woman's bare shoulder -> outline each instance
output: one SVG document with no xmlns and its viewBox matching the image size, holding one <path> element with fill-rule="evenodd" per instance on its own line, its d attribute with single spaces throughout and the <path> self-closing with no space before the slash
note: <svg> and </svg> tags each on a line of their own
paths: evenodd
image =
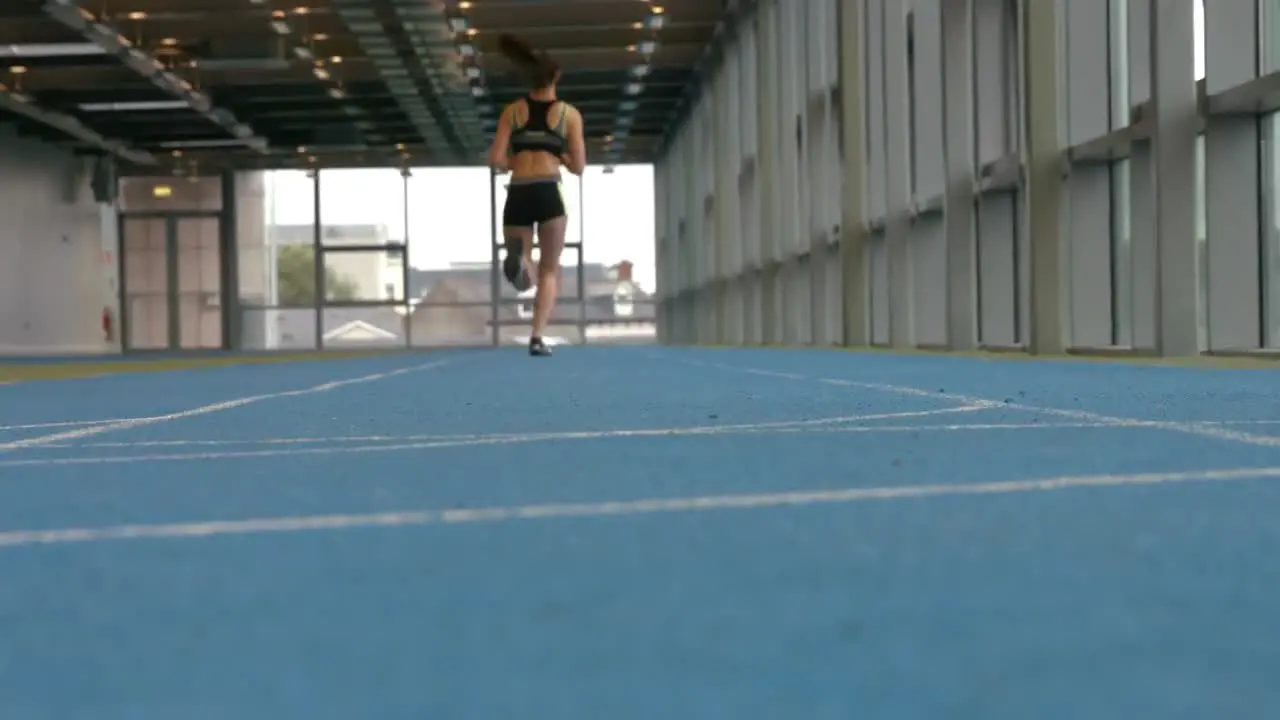
<svg viewBox="0 0 1280 720">
<path fill-rule="evenodd" d="M 578 108 L 573 104 L 567 101 L 562 101 L 565 111 L 566 116 L 575 118 L 581 120 L 581 114 Z"/>
</svg>

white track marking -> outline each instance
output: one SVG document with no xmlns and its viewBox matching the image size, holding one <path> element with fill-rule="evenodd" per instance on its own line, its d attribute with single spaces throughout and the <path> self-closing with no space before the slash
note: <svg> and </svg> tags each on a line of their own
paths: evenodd
<svg viewBox="0 0 1280 720">
<path fill-rule="evenodd" d="M 1221 425 L 1193 422 L 1146 420 L 1119 417 L 1090 412 L 1030 405 L 952 393 L 931 391 L 923 388 L 831 378 L 816 378 L 797 374 L 723 364 L 679 359 L 687 364 L 790 380 L 816 382 L 839 386 L 860 388 L 913 397 L 928 397 L 938 400 L 994 408 L 1001 408 L 1119 427 L 1145 427 L 1264 447 L 1280 447 L 1280 437 L 1260 435 L 1229 429 Z"/>
<path fill-rule="evenodd" d="M 0 467 L 61 466 L 147 462 L 174 462 L 318 455 L 362 454 L 553 441 L 722 435 L 808 427 L 817 427 L 861 421 L 884 420 L 973 412 L 984 408 L 974 406 L 917 411 L 750 424 L 722 425 L 595 431 L 530 433 L 493 435 L 430 436 L 426 440 L 383 444 L 313 447 L 211 452 L 57 458 L 31 458 L 0 461 Z"/>
<path fill-rule="evenodd" d="M 57 450 L 74 449 L 117 449 L 163 447 L 228 447 L 290 445 L 314 445 L 391 442 L 413 442 L 447 440 L 465 440 L 495 437 L 501 434 L 412 434 L 408 435 L 369 435 L 253 438 L 226 440 L 220 439 L 185 439 L 129 442 L 95 442 L 52 444 L 42 445 L 41 449 Z M 814 432 L 889 433 L 914 431 L 941 432 L 975 430 L 1076 429 L 1116 427 L 1114 423 L 1090 422 L 1055 422 L 1051 423 L 1017 423 L 925 425 L 881 425 L 802 429 L 798 432 Z M 74 427 L 122 421 L 118 420 L 96 420 L 10 426 L 0 426 L 0 431 L 52 427 Z M 1199 420 L 1190 422 L 1210 426 L 1267 426 L 1280 425 L 1280 420 Z M 1134 421 L 1131 427 L 1147 427 L 1147 421 Z M 510 433 L 506 435 L 525 436 L 528 433 Z M 952 407 L 937 412 L 953 412 Z M 778 428 L 777 432 L 785 432 L 786 428 Z M 1149 425 L 1158 428 L 1158 424 Z"/>
<path fill-rule="evenodd" d="M 32 438 L 0 443 L 0 453 L 27 448 L 49 445 L 96 435 L 154 424 L 175 421 L 224 411 L 269 400 L 318 394 L 352 385 L 377 381 L 412 372 L 435 369 L 447 364 L 451 360 L 441 360 L 429 363 L 351 378 L 325 382 L 308 388 L 249 396 L 210 404 L 190 409 L 152 417 L 129 419 L 87 426 Z"/>
<path fill-rule="evenodd" d="M 524 433 L 445 435 L 441 434 L 307 437 L 288 437 L 230 440 L 198 439 L 131 442 L 98 442 L 41 446 L 46 450 L 118 449 L 214 447 L 262 447 L 312 445 L 342 446 L 359 444 L 470 441 L 486 443 L 492 440 L 523 440 L 593 439 L 598 431 L 572 431 L 561 433 Z M 984 423 L 897 425 L 811 425 L 791 427 L 722 426 L 720 430 L 712 433 L 704 428 L 687 428 L 688 432 L 663 431 L 668 435 L 796 434 L 824 434 L 843 433 L 860 434 L 932 432 L 937 433 L 976 431 L 1090 429 L 1116 428 L 1115 424 L 1080 422 L 1048 422 L 1044 423 Z M 620 430 L 614 437 L 642 436 L 635 433 L 653 433 L 653 430 Z"/>
<path fill-rule="evenodd" d="M 998 407 L 1079 421 L 1100 423 L 1118 427 L 1144 427 L 1257 446 L 1280 447 L 1280 437 L 1254 434 L 1203 423 L 1133 419 L 1082 411 L 1047 407 L 1011 402 L 1004 402 L 951 393 L 931 393 L 924 389 L 884 384 L 864 383 L 840 379 L 818 378 L 818 382 L 840 386 L 852 386 L 912 396 L 926 395 L 943 398 L 953 402 L 975 403 L 980 402 L 989 403 L 989 407 Z"/>
<path fill-rule="evenodd" d="M 1280 478 L 1280 466 L 1183 472 L 1068 476 L 1018 481 L 916 485 L 750 494 L 737 494 L 575 503 L 557 503 L 465 509 L 405 511 L 370 514 L 348 514 L 274 517 L 182 523 L 144 524 L 33 530 L 0 531 L 0 547 L 89 543 L 125 540 L 202 538 L 224 536 L 443 525 L 457 525 L 519 521 L 636 516 L 642 515 L 853 504 L 862 502 L 923 499 L 943 497 L 1040 493 L 1076 489 L 1243 481 Z"/>
<path fill-rule="evenodd" d="M 152 418 L 108 418 L 110 419 L 94 420 L 64 421 L 20 424 L 0 426 L 0 432 L 26 430 L 62 428 L 67 427 L 81 427 L 126 422 L 134 422 L 144 420 L 148 420 Z"/>
</svg>

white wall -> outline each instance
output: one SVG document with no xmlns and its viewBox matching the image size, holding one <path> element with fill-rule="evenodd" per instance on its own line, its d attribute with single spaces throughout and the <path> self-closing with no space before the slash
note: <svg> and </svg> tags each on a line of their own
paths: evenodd
<svg viewBox="0 0 1280 720">
<path fill-rule="evenodd" d="M 119 346 L 105 342 L 101 327 L 104 305 L 117 318 L 115 209 L 95 203 L 89 183 L 91 163 L 55 147 L 16 137 L 7 127 L 0 127 L 0 242 L 0 355 L 23 355 L 113 352 Z"/>
</svg>

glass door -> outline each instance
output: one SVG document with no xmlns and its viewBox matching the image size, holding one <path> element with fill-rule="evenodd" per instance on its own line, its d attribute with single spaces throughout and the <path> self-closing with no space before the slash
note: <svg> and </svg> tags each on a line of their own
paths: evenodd
<svg viewBox="0 0 1280 720">
<path fill-rule="evenodd" d="M 176 258 L 176 282 L 173 287 L 173 303 L 176 307 L 176 347 L 181 350 L 196 350 L 219 349 L 223 347 L 222 268 L 219 238 L 220 226 L 218 217 L 175 217 L 169 219 L 170 245 Z"/>
<path fill-rule="evenodd" d="M 123 215 L 121 222 L 122 289 L 126 351 L 190 351 L 224 348 L 226 340 L 222 313 L 222 265 L 219 218 L 212 214 L 156 214 Z"/>
<path fill-rule="evenodd" d="M 172 284 L 168 236 L 168 221 L 162 217 L 126 217 L 121 220 L 122 300 L 122 308 L 125 333 L 124 344 L 126 350 L 154 351 L 170 349 L 171 293 Z"/>
</svg>

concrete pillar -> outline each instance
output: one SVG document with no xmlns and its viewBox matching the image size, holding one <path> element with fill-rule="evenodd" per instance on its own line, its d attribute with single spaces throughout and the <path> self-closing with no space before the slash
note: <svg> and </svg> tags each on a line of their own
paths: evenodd
<svg viewBox="0 0 1280 720">
<path fill-rule="evenodd" d="M 868 309 L 868 289 L 865 247 L 867 239 L 865 186 L 866 182 L 863 71 L 863 3 L 859 0 L 839 0 L 839 99 L 843 162 L 843 181 L 840 244 L 843 314 L 843 345 L 848 346 L 866 346 L 870 344 Z"/>
<path fill-rule="evenodd" d="M 1063 281 L 1061 203 L 1063 194 L 1061 117 L 1058 64 L 1059 46 L 1059 4 L 1054 2 L 1024 2 L 1023 44 L 1025 61 L 1026 121 L 1026 190 L 1031 257 L 1031 333 L 1028 349 L 1033 353 L 1060 353 L 1063 349 Z"/>
</svg>

